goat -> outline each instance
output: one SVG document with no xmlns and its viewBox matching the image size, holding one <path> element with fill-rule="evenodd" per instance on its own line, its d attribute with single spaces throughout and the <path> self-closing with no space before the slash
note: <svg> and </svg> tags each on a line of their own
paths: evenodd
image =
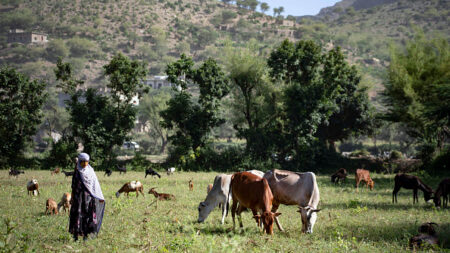
<svg viewBox="0 0 450 253">
<path fill-rule="evenodd" d="M 48 200 L 47 198 L 46 205 L 46 209 L 45 213 L 46 215 L 49 214 L 51 215 L 52 213 L 56 215 L 57 213 L 58 215 L 58 211 L 57 204 L 53 198 L 49 198 Z"/>
<path fill-rule="evenodd" d="M 173 167 L 171 167 L 167 169 L 167 175 L 170 175 L 174 173 L 175 172 L 175 168 Z"/>
<path fill-rule="evenodd" d="M 213 184 L 209 184 L 207 187 L 207 194 L 209 194 L 209 193 L 212 189 L 213 188 Z"/>
<path fill-rule="evenodd" d="M 357 193 L 358 191 L 358 187 L 361 181 L 365 181 L 366 183 L 366 188 L 370 187 L 370 190 L 373 190 L 374 185 L 374 181 L 371 179 L 369 171 L 364 169 L 357 169 L 355 173 L 356 187 Z"/>
<path fill-rule="evenodd" d="M 337 183 L 341 180 L 345 182 L 347 175 L 347 173 L 346 169 L 342 168 L 339 169 L 339 170 L 334 173 L 331 177 L 331 182 L 336 184 Z"/>
<path fill-rule="evenodd" d="M 60 172 L 60 168 L 58 167 L 54 169 L 51 173 L 51 175 L 59 174 Z"/>
<path fill-rule="evenodd" d="M 104 176 L 106 176 L 107 174 L 108 177 L 111 176 L 112 172 L 112 170 L 108 169 L 106 169 L 105 172 Z"/>
<path fill-rule="evenodd" d="M 189 181 L 189 190 L 192 191 L 193 191 L 194 185 L 193 181 L 191 178 Z"/>
<path fill-rule="evenodd" d="M 120 167 L 118 166 L 120 165 L 116 165 L 117 169 L 120 173 L 121 175 L 122 173 L 126 174 L 127 170 L 126 166 Z"/>
<path fill-rule="evenodd" d="M 64 207 L 64 211 L 66 214 L 67 210 L 70 214 L 71 202 L 71 193 L 65 192 L 62 197 L 60 202 L 58 204 L 58 211 L 62 208 L 60 207 Z"/>
<path fill-rule="evenodd" d="M 448 196 L 450 193 L 450 178 L 445 178 L 447 179 L 444 179 L 440 182 L 438 187 L 435 193 L 434 200 L 435 206 L 439 208 L 441 205 L 441 195 L 443 198 L 443 207 L 446 208 L 448 204 Z"/>
<path fill-rule="evenodd" d="M 424 194 L 424 198 L 427 203 L 432 197 L 433 192 L 432 188 L 423 183 L 417 176 L 410 175 L 404 174 L 397 174 L 394 179 L 395 183 L 394 189 L 392 195 L 392 201 L 393 203 L 397 203 L 397 194 L 401 187 L 405 188 L 406 189 L 412 189 L 413 191 L 413 204 L 418 203 L 418 189 L 422 190 Z"/>
<path fill-rule="evenodd" d="M 141 182 L 137 181 L 130 181 L 132 182 L 125 183 L 116 193 L 116 195 L 117 199 L 120 195 L 120 193 L 125 192 L 127 196 L 127 199 L 129 196 L 129 192 L 136 192 L 136 198 L 138 197 L 139 193 L 140 192 L 145 198 L 143 191 L 143 186 Z"/>
<path fill-rule="evenodd" d="M 159 200 L 174 200 L 176 199 L 174 195 L 165 193 L 158 193 L 154 190 L 156 187 L 152 188 L 151 188 L 148 193 L 151 194 L 152 194 Z"/>
<path fill-rule="evenodd" d="M 437 227 L 437 224 L 432 222 L 428 222 L 421 225 L 418 230 L 419 234 L 410 238 L 409 243 L 409 247 L 413 250 L 415 250 L 424 246 L 428 246 L 439 245 L 439 240 L 436 232 L 433 226 L 431 225 L 436 225 Z"/>
<path fill-rule="evenodd" d="M 63 175 L 64 173 L 66 177 L 73 176 L 74 174 L 74 172 L 72 171 L 62 171 Z"/>
<path fill-rule="evenodd" d="M 152 177 L 154 176 L 158 176 L 156 177 L 161 178 L 161 176 L 155 171 L 151 168 L 149 168 L 145 170 L 145 177 L 146 179 L 147 175 L 151 175 Z"/>
<path fill-rule="evenodd" d="M 32 195 L 37 196 L 39 194 L 40 196 L 38 181 L 35 179 L 33 179 L 27 183 L 27 187 L 28 195 Z"/>
<path fill-rule="evenodd" d="M 14 176 L 18 177 L 20 173 L 21 174 L 24 174 L 24 171 L 22 171 L 14 169 L 10 169 L 9 172 L 9 176 Z"/>
</svg>

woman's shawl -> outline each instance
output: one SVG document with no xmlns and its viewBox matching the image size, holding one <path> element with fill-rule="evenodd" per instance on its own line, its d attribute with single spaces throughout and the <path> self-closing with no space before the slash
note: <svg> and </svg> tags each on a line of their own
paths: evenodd
<svg viewBox="0 0 450 253">
<path fill-rule="evenodd" d="M 89 164 L 84 168 L 83 169 L 80 165 L 80 161 L 78 161 L 77 166 L 77 168 L 80 173 L 81 180 L 84 185 L 91 195 L 95 198 L 99 200 L 104 200 L 104 198 L 99 182 L 95 173 L 93 169 Z"/>
</svg>

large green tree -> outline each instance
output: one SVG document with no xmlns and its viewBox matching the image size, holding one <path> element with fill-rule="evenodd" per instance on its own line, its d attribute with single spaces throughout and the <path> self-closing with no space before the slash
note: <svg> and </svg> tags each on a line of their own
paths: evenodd
<svg viewBox="0 0 450 253">
<path fill-rule="evenodd" d="M 100 94 L 95 90 L 90 88 L 85 91 L 74 89 L 81 83 L 73 78 L 70 64 L 65 64 L 59 61 L 55 72 L 58 80 L 62 81 L 64 90 L 70 93 L 71 97 L 67 104 L 70 115 L 70 124 L 73 137 L 80 140 L 84 146 L 84 151 L 88 152 L 97 161 L 109 163 L 115 156 L 113 152 L 113 147 L 122 144 L 131 130 L 133 129 L 137 111 L 132 102 L 133 96 L 138 96 L 143 90 L 142 80 L 146 75 L 146 67 L 144 63 L 132 60 L 121 54 L 117 54 L 104 68 L 105 74 L 109 79 L 107 86 L 110 91 L 106 94 Z"/>
<path fill-rule="evenodd" d="M 16 159 L 21 156 L 26 146 L 27 142 L 31 141 L 31 136 L 35 135 L 36 127 L 41 123 L 42 115 L 42 107 L 46 101 L 47 95 L 45 89 L 46 83 L 35 80 L 31 80 L 26 76 L 9 67 L 1 67 L 0 70 L 0 151 L 0 166 L 11 165 L 16 164 Z"/>
<path fill-rule="evenodd" d="M 196 151 L 198 147 L 203 147 L 208 136 L 212 129 L 223 123 L 223 119 L 220 118 L 218 113 L 221 99 L 229 93 L 229 81 L 217 63 L 213 59 L 208 59 L 197 68 L 194 68 L 194 63 L 191 58 L 187 57 L 183 54 L 179 60 L 168 65 L 166 72 L 168 75 L 169 81 L 177 85 L 179 91 L 175 95 L 168 103 L 168 108 L 162 111 L 161 115 L 163 119 L 162 123 L 164 127 L 175 132 L 169 139 L 181 155 L 186 154 L 190 151 Z M 188 84 L 199 88 L 200 95 L 196 101 L 191 94 L 187 91 Z"/>
<path fill-rule="evenodd" d="M 450 48 L 446 39 L 441 38 L 427 39 L 423 33 L 419 32 L 413 41 L 408 43 L 405 50 L 394 48 L 391 54 L 391 63 L 388 70 L 388 82 L 384 94 L 385 100 L 388 110 L 386 113 L 386 118 L 391 121 L 400 123 L 405 126 L 408 134 L 423 143 L 441 147 L 450 134 L 449 127 L 449 121 L 450 85 Z"/>
</svg>

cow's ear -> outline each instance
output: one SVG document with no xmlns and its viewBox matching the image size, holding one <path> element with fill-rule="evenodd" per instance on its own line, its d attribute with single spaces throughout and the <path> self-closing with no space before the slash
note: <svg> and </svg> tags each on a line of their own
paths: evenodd
<svg viewBox="0 0 450 253">
<path fill-rule="evenodd" d="M 313 209 L 312 212 L 317 212 L 321 211 L 321 209 Z"/>
<path fill-rule="evenodd" d="M 276 212 L 278 213 L 273 213 L 274 217 L 280 216 L 282 213 Z"/>
<path fill-rule="evenodd" d="M 258 214 L 253 216 L 255 219 L 260 219 L 261 217 L 262 216 Z"/>
</svg>

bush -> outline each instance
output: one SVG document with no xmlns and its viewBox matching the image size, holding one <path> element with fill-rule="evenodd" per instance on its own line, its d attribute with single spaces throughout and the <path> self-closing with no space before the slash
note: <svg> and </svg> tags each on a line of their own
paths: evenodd
<svg viewBox="0 0 450 253">
<path fill-rule="evenodd" d="M 430 170 L 434 172 L 448 172 L 450 164 L 449 165 L 450 157 L 450 147 L 448 147 L 442 151 L 436 158 L 434 158 L 429 167 L 429 171 Z"/>
<path fill-rule="evenodd" d="M 145 156 L 143 156 L 141 152 L 136 152 L 135 156 L 134 157 L 131 161 L 132 170 L 139 171 L 145 171 L 151 164 L 151 162 L 146 159 Z"/>
<path fill-rule="evenodd" d="M 52 61 L 56 61 L 59 57 L 63 58 L 67 57 L 69 53 L 69 49 L 66 46 L 63 40 L 59 39 L 53 39 L 55 40 L 51 40 L 47 45 L 46 52 L 46 58 Z"/>
<path fill-rule="evenodd" d="M 55 167 L 59 166 L 65 168 L 69 167 L 74 163 L 74 159 L 77 155 L 78 144 L 73 137 L 69 136 L 63 136 L 57 143 L 53 143 L 52 147 L 48 156 L 44 161 L 44 167 L 48 168 Z"/>
<path fill-rule="evenodd" d="M 356 150 L 351 153 L 351 156 L 354 157 L 358 157 L 367 156 L 371 154 L 367 151 L 367 150 L 363 148 L 363 149 Z"/>
<path fill-rule="evenodd" d="M 392 160 L 401 159 L 403 156 L 401 152 L 397 150 L 393 150 L 390 155 L 390 159 Z"/>
<path fill-rule="evenodd" d="M 76 37 L 71 39 L 67 42 L 67 44 L 70 48 L 71 55 L 75 57 L 85 56 L 95 51 L 95 44 L 91 41 L 87 39 Z"/>
</svg>

